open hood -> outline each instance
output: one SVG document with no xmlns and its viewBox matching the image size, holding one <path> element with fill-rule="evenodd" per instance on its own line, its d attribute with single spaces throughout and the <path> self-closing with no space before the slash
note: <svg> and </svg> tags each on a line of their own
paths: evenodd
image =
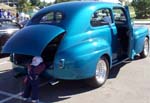
<svg viewBox="0 0 150 103">
<path fill-rule="evenodd" d="M 65 32 L 65 30 L 59 27 L 50 25 L 42 24 L 38 24 L 40 25 L 34 25 L 28 26 L 24 28 L 11 37 L 5 44 L 2 50 L 2 53 L 12 53 L 28 55 L 36 56 L 40 56 L 42 52 L 49 42 L 55 38 L 55 37 L 64 32 Z"/>
</svg>

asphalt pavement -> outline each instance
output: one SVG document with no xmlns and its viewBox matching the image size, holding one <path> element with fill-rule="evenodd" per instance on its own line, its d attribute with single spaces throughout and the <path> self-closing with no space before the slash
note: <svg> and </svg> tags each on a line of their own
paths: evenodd
<svg viewBox="0 0 150 103">
<path fill-rule="evenodd" d="M 47 84 L 47 81 L 42 80 L 42 81 L 40 85 L 40 103 L 150 103 L 150 92 L 149 94 L 150 88 L 150 65 L 149 67 L 150 61 L 150 57 L 143 59 L 137 57 L 137 59 L 131 62 L 132 61 L 127 61 L 116 67 L 111 70 L 111 74 L 105 85 L 101 87 L 96 89 L 89 87 L 82 81 L 62 81 L 58 84 L 53 86 L 49 86 L 51 85 Z M 22 100 L 21 96 L 20 96 L 24 88 L 23 79 L 23 77 L 19 78 L 14 78 L 13 75 L 11 64 L 9 61 L 9 57 L 4 59 L 0 59 L 0 103 L 27 103 Z"/>
</svg>

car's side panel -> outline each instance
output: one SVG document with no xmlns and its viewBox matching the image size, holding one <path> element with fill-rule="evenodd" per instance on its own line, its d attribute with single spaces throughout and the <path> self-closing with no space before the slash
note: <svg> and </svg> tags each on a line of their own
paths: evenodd
<svg viewBox="0 0 150 103">
<path fill-rule="evenodd" d="M 82 79 L 89 78 L 95 75 L 95 70 L 97 62 L 101 56 L 105 54 L 109 55 L 110 59 L 112 59 L 111 56 L 112 55 L 111 48 L 111 31 L 108 25 L 96 29 L 92 29 L 92 30 L 85 33 L 78 34 L 70 36 L 67 36 L 62 42 L 56 55 L 54 63 L 54 76 L 55 78 L 66 79 Z M 61 59 L 64 59 L 65 63 L 65 65 L 63 69 L 60 69 L 59 67 L 59 63 Z M 110 63 L 111 65 L 111 62 Z"/>
<path fill-rule="evenodd" d="M 118 43 L 118 37 L 117 32 L 118 34 L 117 29 L 115 23 L 114 23 L 110 25 L 111 35 L 110 39 L 111 38 L 110 44 L 112 53 L 112 62 L 115 62 L 118 58 L 118 51 L 119 43 L 118 45 L 119 41 Z"/>
</svg>

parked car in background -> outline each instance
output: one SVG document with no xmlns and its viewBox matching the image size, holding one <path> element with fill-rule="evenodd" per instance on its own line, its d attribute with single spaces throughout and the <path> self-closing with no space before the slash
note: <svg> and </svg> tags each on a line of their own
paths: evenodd
<svg viewBox="0 0 150 103">
<path fill-rule="evenodd" d="M 136 27 L 131 24 L 129 12 L 128 7 L 125 7 L 120 4 L 109 3 L 99 2 L 78 2 L 72 2 L 56 4 L 42 9 L 29 21 L 27 25 L 8 40 L 3 49 L 3 53 L 11 53 L 11 62 L 12 60 L 14 70 L 19 73 L 26 73 L 26 69 L 25 67 L 26 61 L 28 61 L 34 56 L 43 56 L 44 61 L 47 65 L 47 68 L 43 74 L 45 77 L 49 78 L 53 77 L 59 79 L 73 80 L 86 79 L 87 83 L 94 87 L 98 87 L 104 84 L 108 77 L 110 69 L 120 63 L 128 59 L 134 59 L 135 54 L 139 54 L 143 57 L 147 57 L 149 52 L 149 35 L 148 28 L 144 27 Z M 119 14 L 116 17 L 115 14 Z"/>
<path fill-rule="evenodd" d="M 0 19 L 0 51 L 1 52 L 3 46 L 8 39 L 9 38 L 17 31 L 21 28 L 19 24 L 16 23 L 11 20 L 7 19 Z M 0 57 L 4 57 L 5 56 L 0 53 L 0 56 Z"/>
</svg>

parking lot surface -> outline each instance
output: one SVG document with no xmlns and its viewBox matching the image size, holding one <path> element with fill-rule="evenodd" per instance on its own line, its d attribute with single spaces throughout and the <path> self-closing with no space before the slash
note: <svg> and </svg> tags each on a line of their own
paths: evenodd
<svg viewBox="0 0 150 103">
<path fill-rule="evenodd" d="M 137 57 L 136 60 L 131 61 L 127 61 L 118 66 L 113 68 L 110 73 L 109 79 L 107 81 L 102 87 L 94 89 L 94 88 L 89 87 L 81 81 L 61 81 L 59 84 L 52 86 L 47 83 L 47 81 L 43 80 L 42 81 L 40 85 L 40 103 L 150 103 L 150 78 L 150 55 L 148 58 L 144 59 Z M 18 78 L 14 78 L 14 75 L 12 69 L 11 63 L 9 62 L 9 58 L 1 58 L 0 61 L 0 103 L 27 103 L 22 100 L 21 95 L 24 88 L 23 79 L 23 77 Z M 145 25 L 149 27 L 150 27 L 149 25 Z"/>
<path fill-rule="evenodd" d="M 137 59 L 133 61 L 132 62 L 128 61 L 112 69 L 108 80 L 105 85 L 101 87 L 96 89 L 89 87 L 81 81 L 63 81 L 56 85 L 52 86 L 50 86 L 47 82 L 42 80 L 42 82 L 40 86 L 40 103 L 92 103 L 150 103 L 150 92 L 149 94 L 150 86 L 150 65 L 149 67 L 150 61 L 150 57 L 149 57 L 145 59 L 140 59 L 138 56 Z M 0 103 L 27 103 L 22 100 L 21 96 L 20 96 L 22 92 L 24 87 L 23 82 L 23 77 L 18 78 L 14 78 L 13 75 L 11 64 L 9 61 L 9 58 L 3 58 L 5 59 L 0 59 Z"/>
</svg>

